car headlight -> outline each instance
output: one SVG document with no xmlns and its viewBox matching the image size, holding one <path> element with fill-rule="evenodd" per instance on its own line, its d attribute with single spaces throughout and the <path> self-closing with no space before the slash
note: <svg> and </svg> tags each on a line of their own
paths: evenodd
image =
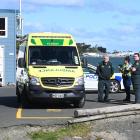
<svg viewBox="0 0 140 140">
<path fill-rule="evenodd" d="M 81 75 L 81 77 L 77 77 L 75 80 L 76 84 L 79 85 L 84 85 L 84 79 Z"/>
<path fill-rule="evenodd" d="M 33 85 L 40 85 L 40 83 L 39 78 L 31 76 L 30 77 L 30 84 Z"/>
</svg>

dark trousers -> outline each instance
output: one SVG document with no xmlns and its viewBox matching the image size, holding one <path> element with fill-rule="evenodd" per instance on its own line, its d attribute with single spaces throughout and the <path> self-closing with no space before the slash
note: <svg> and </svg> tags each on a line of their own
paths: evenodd
<svg viewBox="0 0 140 140">
<path fill-rule="evenodd" d="M 99 80 L 98 83 L 98 101 L 100 101 L 107 100 L 109 95 L 110 85 L 110 80 Z M 103 98 L 104 93 L 105 95 Z"/>
<path fill-rule="evenodd" d="M 140 84 L 135 84 L 133 85 L 135 96 L 135 103 L 140 103 Z"/>
<path fill-rule="evenodd" d="M 131 82 L 131 78 L 127 77 L 129 78 L 123 78 L 123 84 L 125 89 L 126 95 L 126 100 L 130 100 L 130 90 Z"/>
<path fill-rule="evenodd" d="M 135 75 L 133 76 L 132 77 L 132 83 L 135 96 L 135 103 L 140 103 L 140 75 Z"/>
</svg>

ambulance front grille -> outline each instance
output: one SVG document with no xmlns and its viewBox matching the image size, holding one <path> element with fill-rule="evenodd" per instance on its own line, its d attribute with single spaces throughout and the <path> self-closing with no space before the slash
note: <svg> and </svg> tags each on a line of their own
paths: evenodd
<svg viewBox="0 0 140 140">
<path fill-rule="evenodd" d="M 60 77 L 45 77 L 41 78 L 41 81 L 44 86 L 55 87 L 67 87 L 72 86 L 74 82 L 74 78 Z"/>
</svg>

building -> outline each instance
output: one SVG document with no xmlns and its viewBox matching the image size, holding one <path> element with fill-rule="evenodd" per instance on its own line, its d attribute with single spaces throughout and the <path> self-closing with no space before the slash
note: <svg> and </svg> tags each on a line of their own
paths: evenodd
<svg viewBox="0 0 140 140">
<path fill-rule="evenodd" d="M 17 25 L 17 19 L 19 12 L 20 11 L 14 10 L 4 9 L 0 9 L 0 84 L 2 84 L 4 86 L 11 84 L 15 84 L 16 82 L 16 43 Z"/>
</svg>

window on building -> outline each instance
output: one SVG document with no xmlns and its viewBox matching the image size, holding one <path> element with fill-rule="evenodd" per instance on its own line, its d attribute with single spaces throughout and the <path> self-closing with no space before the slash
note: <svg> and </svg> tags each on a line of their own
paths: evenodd
<svg viewBox="0 0 140 140">
<path fill-rule="evenodd" d="M 0 37 L 7 37 L 7 18 L 3 17 L 0 17 Z"/>
</svg>

